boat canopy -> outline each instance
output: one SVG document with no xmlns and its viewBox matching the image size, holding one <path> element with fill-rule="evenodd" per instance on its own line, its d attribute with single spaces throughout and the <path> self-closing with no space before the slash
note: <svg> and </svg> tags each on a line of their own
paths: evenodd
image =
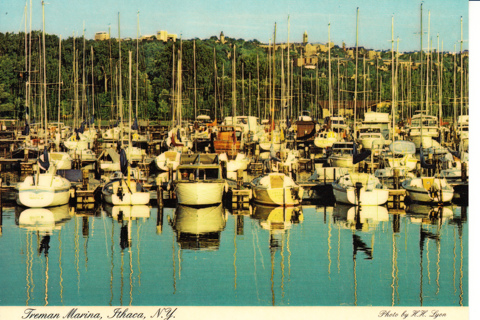
<svg viewBox="0 0 480 320">
<path fill-rule="evenodd" d="M 409 154 L 415 154 L 416 152 L 416 148 L 414 143 L 410 141 L 401 140 L 397 140 L 397 141 L 392 142 L 389 147 L 391 152 L 395 154 L 400 154 L 404 155 Z"/>
</svg>

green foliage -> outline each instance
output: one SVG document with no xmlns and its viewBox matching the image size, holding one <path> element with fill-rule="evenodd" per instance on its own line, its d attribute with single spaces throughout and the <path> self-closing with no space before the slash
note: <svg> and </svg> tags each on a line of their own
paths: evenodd
<svg viewBox="0 0 480 320">
<path fill-rule="evenodd" d="M 223 45 L 215 35 L 205 40 L 195 39 L 195 69 L 193 39 L 175 42 L 139 41 L 137 59 L 137 40 L 119 42 L 115 39 L 103 41 L 85 40 L 71 37 L 61 40 L 61 81 L 60 108 L 63 118 L 70 119 L 74 116 L 76 107 L 86 107 L 85 117 L 92 115 L 94 106 L 96 119 L 117 119 L 121 79 L 125 118 L 129 107 L 128 99 L 131 94 L 133 110 L 138 106 L 139 118 L 168 121 L 172 118 L 173 86 L 177 87 L 177 61 L 181 47 L 182 65 L 182 101 L 184 117 L 194 118 L 195 83 L 197 112 L 215 116 L 214 106 L 217 105 L 217 117 L 232 115 L 232 67 L 234 51 L 236 67 L 237 114 L 247 113 L 250 107 L 253 115 L 265 115 L 270 108 L 272 83 L 269 78 L 273 68 L 268 47 L 255 40 L 248 40 L 227 38 Z M 35 31 L 26 37 L 33 44 L 26 61 L 25 54 L 25 33 L 0 33 L 0 117 L 24 117 L 29 80 L 31 98 L 28 102 L 32 114 L 40 115 L 43 75 L 42 32 Z M 332 98 L 353 102 L 355 95 L 355 70 L 357 70 L 357 103 L 392 100 L 392 87 L 391 52 L 381 52 L 382 59 L 367 60 L 364 67 L 363 56 L 359 56 L 358 64 L 340 47 L 334 46 L 331 53 Z M 292 67 L 287 61 L 287 51 L 277 48 L 275 55 L 275 100 L 276 110 L 280 110 L 281 89 L 281 61 L 283 56 L 285 83 L 291 83 L 291 96 L 295 114 L 302 109 L 315 111 L 322 101 L 328 100 L 328 53 L 318 53 L 318 69 L 310 70 L 295 66 L 287 79 L 287 68 Z M 397 71 L 397 105 L 409 105 L 414 109 L 425 108 L 426 94 L 426 55 L 415 52 L 400 55 Z M 461 95 L 460 56 L 443 55 L 443 70 L 439 72 L 437 54 L 432 54 L 433 63 L 429 68 L 429 106 L 434 113 L 439 110 L 439 76 L 442 81 L 442 107 L 444 116 L 453 116 L 454 97 L 459 101 Z M 45 48 L 48 118 L 56 119 L 58 114 L 59 50 L 59 38 L 54 35 L 45 35 Z M 301 52 L 299 46 L 291 46 L 289 59 L 296 61 Z M 464 74 L 463 79 L 465 84 L 469 68 L 468 57 L 462 60 Z M 463 96 L 467 104 L 468 87 L 463 85 Z M 129 51 L 133 57 L 130 64 Z M 131 72 L 131 93 L 129 78 Z M 31 65 L 29 74 L 27 65 Z"/>
</svg>

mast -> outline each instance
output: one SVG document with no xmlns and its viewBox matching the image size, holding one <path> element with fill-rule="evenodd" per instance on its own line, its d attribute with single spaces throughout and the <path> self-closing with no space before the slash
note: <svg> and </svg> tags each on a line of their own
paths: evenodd
<svg viewBox="0 0 480 320">
<path fill-rule="evenodd" d="M 27 18 L 28 20 L 27 13 L 27 5 L 28 3 L 26 2 L 24 11 L 25 21 L 25 69 L 24 76 L 23 80 L 25 81 L 25 97 L 26 105 L 25 103 L 26 108 L 25 112 L 26 116 L 26 122 L 28 119 L 27 120 L 28 113 L 28 89 L 29 83 L 26 78 L 26 75 L 29 74 L 28 69 L 28 51 L 27 32 Z"/>
<path fill-rule="evenodd" d="M 286 97 L 286 104 L 287 110 L 286 108 L 287 115 L 290 107 L 291 107 L 290 98 L 291 100 L 290 93 L 290 53 L 289 55 L 290 49 L 289 39 L 290 33 L 290 17 L 288 14 L 287 23 L 287 30 L 288 28 L 287 37 L 287 78 Z"/>
<path fill-rule="evenodd" d="M 182 42 L 181 44 L 178 52 L 177 71 L 177 83 L 178 81 L 177 88 L 177 110 L 178 125 L 180 126 L 182 125 L 181 120 L 182 122 L 182 90 L 181 92 L 182 86 Z"/>
<path fill-rule="evenodd" d="M 83 22 L 83 46 L 82 50 L 83 54 L 82 61 L 82 117 L 84 121 L 87 117 L 88 111 L 88 106 L 86 106 L 86 85 L 85 80 L 86 82 L 85 69 L 85 22 Z"/>
<path fill-rule="evenodd" d="M 426 59 L 427 59 L 426 63 L 427 67 L 426 74 L 426 98 L 425 96 L 426 102 L 426 114 L 429 114 L 429 78 L 428 76 L 429 72 L 429 68 L 430 48 L 430 40 L 429 42 L 430 34 L 430 10 L 428 13 L 428 30 L 427 49 L 427 55 Z"/>
<path fill-rule="evenodd" d="M 275 80 L 276 76 L 275 71 L 275 61 L 276 41 L 276 23 L 275 21 L 274 28 L 273 46 L 272 61 L 272 112 L 271 110 L 272 116 L 272 123 L 274 123 L 275 115 Z"/>
<path fill-rule="evenodd" d="M 460 113 L 463 117 L 464 114 L 463 109 L 463 71 L 464 73 L 463 66 L 463 17 L 461 17 L 461 32 L 460 51 L 460 73 L 461 77 L 460 82 Z"/>
<path fill-rule="evenodd" d="M 217 75 L 217 70 L 216 55 L 216 51 L 214 46 L 214 93 L 214 109 L 215 121 L 217 118 L 217 80 L 218 76 Z"/>
<path fill-rule="evenodd" d="M 391 31 L 392 39 L 391 38 L 392 46 L 392 53 L 391 57 L 392 73 L 392 83 L 391 87 L 392 95 L 392 107 L 391 105 L 392 113 L 392 142 L 396 141 L 395 140 L 395 109 L 396 105 L 394 104 L 396 103 L 395 98 L 395 88 L 396 84 L 395 79 L 395 73 L 394 52 L 394 16 L 392 16 L 392 29 L 391 27 L 392 33 Z"/>
<path fill-rule="evenodd" d="M 42 39 L 43 51 L 43 84 L 44 102 L 44 106 L 45 128 L 45 145 L 47 145 L 48 141 L 47 142 L 48 137 L 47 132 L 48 128 L 47 109 L 47 104 L 46 83 L 47 85 L 46 76 L 46 59 L 45 38 L 45 14 L 44 9 L 45 3 L 46 2 L 42 1 L 42 18 L 43 30 L 42 35 L 43 41 Z"/>
<path fill-rule="evenodd" d="M 136 105 L 135 118 L 138 119 L 138 82 L 139 72 L 138 68 L 139 58 L 139 11 L 137 11 L 137 30 L 136 49 L 136 96 L 135 94 L 136 100 Z"/>
<path fill-rule="evenodd" d="M 118 32 L 119 52 L 119 77 L 118 75 L 119 83 L 119 107 L 121 123 L 120 124 L 120 137 L 121 137 L 123 129 L 123 120 L 124 122 L 123 115 L 123 107 L 122 86 L 122 73 L 121 68 L 122 64 L 121 51 L 121 44 L 120 23 L 120 14 L 118 11 Z"/>
<path fill-rule="evenodd" d="M 233 124 L 235 124 L 236 110 L 236 66 L 235 51 L 236 47 L 234 44 L 233 49 L 233 54 L 232 73 L 232 108 Z"/>
<path fill-rule="evenodd" d="M 357 6 L 356 23 L 356 46 L 355 55 L 356 53 L 355 60 L 355 82 L 354 101 L 354 121 L 353 125 L 354 131 L 354 139 L 356 139 L 356 114 L 357 96 L 357 92 L 358 72 L 358 19 L 359 9 Z"/>
<path fill-rule="evenodd" d="M 453 101 L 454 117 L 454 123 L 456 127 L 457 121 L 457 116 L 456 93 L 456 77 L 457 69 L 456 54 L 457 56 L 456 47 L 456 43 L 454 46 L 454 70 L 453 75 L 454 97 Z"/>
<path fill-rule="evenodd" d="M 420 18 L 420 67 L 420 76 L 421 82 L 420 86 L 421 90 L 420 99 L 420 108 L 422 112 L 423 110 L 423 89 L 424 91 L 423 82 L 423 2 L 421 3 Z"/>
<path fill-rule="evenodd" d="M 260 119 L 260 85 L 259 68 L 259 57 L 257 53 L 257 115 Z"/>
<path fill-rule="evenodd" d="M 129 150 L 130 152 L 132 148 L 131 131 L 132 133 L 131 127 L 132 123 L 131 125 L 132 104 L 132 90 L 131 85 L 132 81 L 131 76 L 132 70 L 131 66 L 132 60 L 132 53 L 133 52 L 129 51 L 129 127 L 130 129 L 128 130 L 129 134 L 128 136 L 129 142 Z"/>
<path fill-rule="evenodd" d="M 95 114 L 95 98 L 94 89 L 95 85 L 94 80 L 94 55 L 93 46 L 91 46 L 91 59 L 92 77 L 92 115 L 94 118 Z M 94 126 L 94 123 L 93 124 Z"/>
<path fill-rule="evenodd" d="M 331 47 L 330 42 L 331 44 L 330 31 L 330 23 L 329 21 L 328 28 L 328 69 L 329 77 L 328 81 L 329 99 L 329 115 L 332 115 L 333 111 L 333 103 L 332 98 L 333 100 L 332 89 L 331 69 Z M 318 75 L 318 67 L 317 69 L 317 77 Z M 317 81 L 318 83 L 318 78 Z"/>
<path fill-rule="evenodd" d="M 61 96 L 61 34 L 59 37 L 59 62 L 58 73 L 59 77 L 58 90 L 58 131 L 60 134 L 60 122 Z"/>
<path fill-rule="evenodd" d="M 175 124 L 176 115 L 175 112 L 175 98 L 176 94 L 175 83 L 175 44 L 173 44 L 172 47 L 172 100 L 171 98 L 172 104 L 172 128 Z"/>
<path fill-rule="evenodd" d="M 194 120 L 198 119 L 197 118 L 197 99 L 196 82 L 197 84 L 196 77 L 196 51 L 195 40 L 194 38 L 193 45 L 193 55 L 194 73 Z"/>
<path fill-rule="evenodd" d="M 27 107 L 29 107 L 29 119 L 27 120 L 30 120 L 30 113 L 32 112 L 31 103 L 31 67 L 32 53 L 31 55 L 32 45 L 31 43 L 32 39 L 32 0 L 30 0 L 30 10 L 29 31 L 29 41 L 28 68 L 28 85 L 27 98 L 28 96 L 27 103 Z"/>
</svg>

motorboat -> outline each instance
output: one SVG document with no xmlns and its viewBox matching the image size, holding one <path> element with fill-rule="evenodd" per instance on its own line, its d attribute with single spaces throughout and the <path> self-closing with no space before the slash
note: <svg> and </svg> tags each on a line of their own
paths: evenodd
<svg viewBox="0 0 480 320">
<path fill-rule="evenodd" d="M 416 147 L 414 143 L 410 141 L 402 140 L 396 140 L 390 144 L 389 148 L 389 152 L 382 155 L 382 157 L 387 165 L 392 168 L 403 168 L 408 171 L 412 171 L 416 169 L 418 161 L 415 155 L 416 153 Z"/>
<path fill-rule="evenodd" d="M 334 130 L 329 130 L 327 131 L 321 131 L 317 133 L 314 139 L 314 145 L 319 148 L 327 148 L 332 147 L 332 146 L 335 142 L 339 142 L 341 140 L 339 134 L 333 131 Z"/>
<path fill-rule="evenodd" d="M 177 169 L 173 183 L 178 203 L 183 205 L 198 206 L 203 206 L 217 204 L 222 202 L 223 195 L 227 188 L 226 181 L 222 175 L 222 169 L 217 154 L 182 154 L 180 158 L 180 163 Z"/>
<path fill-rule="evenodd" d="M 428 148 L 433 145 L 433 141 L 439 137 L 439 129 L 438 118 L 434 116 L 424 114 L 424 112 L 420 112 L 415 115 L 412 118 L 411 124 L 408 130 L 408 135 L 410 140 L 415 143 L 416 148 L 419 149 L 422 145 L 424 148 Z"/>
<path fill-rule="evenodd" d="M 236 156 L 243 147 L 243 127 L 237 126 L 218 126 L 217 136 L 214 141 L 214 146 L 215 152 L 219 154 L 226 153 L 230 159 Z"/>
</svg>

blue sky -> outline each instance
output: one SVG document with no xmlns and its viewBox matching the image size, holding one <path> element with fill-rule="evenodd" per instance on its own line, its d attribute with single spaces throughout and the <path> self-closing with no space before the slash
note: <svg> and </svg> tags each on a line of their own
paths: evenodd
<svg viewBox="0 0 480 320">
<path fill-rule="evenodd" d="M 352 47 L 355 43 L 355 30 L 356 10 L 359 6 L 359 45 L 376 49 L 387 49 L 391 47 L 391 19 L 394 14 L 395 26 L 394 37 L 400 39 L 399 50 L 404 51 L 418 50 L 420 46 L 419 32 L 420 26 L 420 0 L 325 0 L 321 1 L 305 0 L 290 1 L 286 0 L 187 0 L 165 1 L 143 0 L 83 0 L 79 1 L 65 0 L 48 0 L 45 9 L 47 33 L 54 33 L 65 38 L 75 34 L 80 36 L 85 22 L 86 38 L 93 38 L 95 31 L 107 31 L 110 25 L 113 38 L 118 36 L 118 11 L 121 17 L 121 36 L 135 38 L 137 26 L 137 11 L 140 12 L 140 35 L 154 34 L 159 30 L 166 30 L 170 33 L 182 34 L 183 39 L 199 38 L 204 39 L 224 31 L 225 35 L 233 38 L 256 39 L 266 43 L 273 35 L 274 23 L 277 22 L 277 42 L 287 42 L 287 16 L 290 15 L 290 42 L 301 42 L 303 31 L 307 31 L 310 42 L 326 42 L 328 38 L 328 23 L 331 22 L 331 40 L 338 45 L 343 42 Z M 460 41 L 460 17 L 463 16 L 464 39 L 468 39 L 468 0 L 424 0 L 424 47 L 427 47 L 428 10 L 431 14 L 430 37 L 437 48 L 437 33 L 444 46 L 444 50 L 453 51 L 454 45 Z M 24 15 L 25 1 L 17 0 L 0 0 L 0 32 L 17 32 L 24 30 Z M 33 10 L 32 27 L 37 30 L 41 29 L 41 0 L 33 0 Z M 468 50 L 468 42 L 464 42 L 464 48 Z"/>
</svg>

